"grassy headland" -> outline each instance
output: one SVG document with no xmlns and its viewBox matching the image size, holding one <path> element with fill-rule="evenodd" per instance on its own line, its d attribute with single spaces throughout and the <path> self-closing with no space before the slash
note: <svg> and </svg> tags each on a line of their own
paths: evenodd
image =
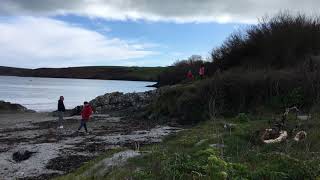
<svg viewBox="0 0 320 180">
<path fill-rule="evenodd" d="M 0 75 L 16 76 L 29 77 L 39 77 L 62 78 L 68 78 L 89 79 L 93 79 L 116 80 L 123 80 L 146 81 L 157 81 L 159 76 L 167 67 L 132 67 L 110 66 L 98 66 L 80 67 L 58 68 L 47 68 L 31 69 L 27 69 L 7 67 L 0 67 Z"/>
</svg>

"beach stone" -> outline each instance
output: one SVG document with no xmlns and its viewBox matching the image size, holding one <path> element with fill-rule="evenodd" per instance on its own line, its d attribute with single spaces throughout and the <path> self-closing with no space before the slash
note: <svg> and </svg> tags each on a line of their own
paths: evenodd
<svg viewBox="0 0 320 180">
<path fill-rule="evenodd" d="M 12 158 L 14 161 L 19 162 L 29 159 L 35 152 L 31 152 L 27 150 L 20 150 L 18 151 L 13 153 Z"/>
</svg>

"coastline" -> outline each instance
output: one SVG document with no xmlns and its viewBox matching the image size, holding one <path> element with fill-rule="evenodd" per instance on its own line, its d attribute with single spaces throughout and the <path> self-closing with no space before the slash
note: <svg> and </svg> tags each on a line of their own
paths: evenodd
<svg viewBox="0 0 320 180">
<path fill-rule="evenodd" d="M 136 67 L 114 66 L 98 66 L 78 67 L 56 68 L 46 68 L 30 69 L 0 66 L 0 76 L 6 76 L 29 77 L 34 77 L 57 78 L 83 79 L 109 80 L 117 80 L 140 81 L 157 81 L 159 75 L 169 67 Z"/>
<path fill-rule="evenodd" d="M 123 149 L 126 154 L 128 148 L 140 154 L 137 145 L 140 146 L 161 142 L 165 136 L 178 132 L 180 128 L 157 124 L 155 121 L 144 120 L 140 114 L 156 94 L 157 90 L 138 93 L 121 93 L 117 92 L 101 95 L 90 101 L 95 108 L 95 112 L 88 124 L 89 135 L 76 131 L 82 116 L 74 114 L 66 115 L 63 122 L 64 129 L 57 129 L 57 117 L 53 117 L 52 113 L 26 112 L 4 113 L 0 114 L 0 140 L 3 144 L 0 148 L 0 178 L 27 178 L 48 179 L 68 173 L 76 169 L 86 162 L 95 158 L 102 154 L 109 152 L 118 151 Z M 12 160 L 15 153 L 23 153 L 32 155 L 21 161 Z"/>
</svg>

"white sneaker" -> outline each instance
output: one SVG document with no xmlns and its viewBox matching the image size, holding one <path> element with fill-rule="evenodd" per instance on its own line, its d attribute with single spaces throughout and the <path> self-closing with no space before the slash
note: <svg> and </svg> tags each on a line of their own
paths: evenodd
<svg viewBox="0 0 320 180">
<path fill-rule="evenodd" d="M 58 128 L 63 129 L 63 126 L 62 125 Z"/>
</svg>

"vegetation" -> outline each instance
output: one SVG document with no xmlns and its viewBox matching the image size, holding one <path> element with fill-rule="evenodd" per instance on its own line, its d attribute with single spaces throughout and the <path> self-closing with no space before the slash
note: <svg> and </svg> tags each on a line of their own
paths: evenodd
<svg viewBox="0 0 320 180">
<path fill-rule="evenodd" d="M 207 106 L 214 106 L 216 115 L 235 115 L 241 112 L 259 113 L 261 109 L 278 112 L 286 107 L 297 106 L 307 112 L 315 105 L 319 103 L 320 91 L 320 63 L 318 55 L 320 51 L 320 22 L 319 18 L 314 18 L 301 15 L 293 16 L 287 13 L 282 13 L 272 18 L 264 18 L 259 24 L 251 26 L 243 31 L 231 35 L 221 46 L 212 51 L 212 62 L 206 62 L 206 74 L 207 78 L 204 80 L 187 81 L 183 72 L 186 73 L 188 69 L 193 69 L 197 72 L 199 64 L 204 63 L 199 60 L 195 61 L 184 61 L 176 63 L 174 67 L 167 70 L 165 75 L 160 75 L 160 85 L 173 84 L 177 84 L 175 86 L 163 91 L 159 98 L 152 106 L 150 111 L 155 114 L 157 118 L 164 119 L 160 116 L 167 116 L 171 118 L 178 118 L 180 122 L 185 124 L 193 123 L 208 119 L 211 110 Z"/>
<path fill-rule="evenodd" d="M 0 75 L 24 76 L 31 77 L 42 77 L 63 78 L 70 78 L 93 79 L 97 79 L 120 80 L 125 80 L 148 81 L 157 81 L 161 72 L 168 68 L 166 67 L 131 67 L 109 66 L 91 66 L 89 67 L 81 67 L 59 68 L 49 68 L 29 69 L 25 69 L 4 67 L 0 67 Z"/>
<path fill-rule="evenodd" d="M 204 61 L 202 57 L 198 55 L 192 55 L 186 60 L 180 60 L 174 63 L 173 65 L 166 69 L 161 73 L 160 73 L 158 81 L 157 86 L 173 85 L 178 83 L 181 82 L 186 82 L 186 76 L 188 71 L 190 70 L 194 76 L 198 79 L 199 68 L 203 65 L 205 67 L 207 76 L 208 75 L 212 75 L 216 71 L 217 67 L 216 65 L 208 61 Z"/>
<path fill-rule="evenodd" d="M 242 32 L 234 33 L 224 42 L 222 46 L 212 51 L 212 60 L 222 69 L 229 69 L 237 66 L 241 66 L 249 68 L 256 67 L 264 67 L 277 68 L 292 67 L 301 64 L 313 56 L 319 55 L 320 45 L 320 19 L 317 17 L 309 17 L 301 14 L 294 16 L 289 13 L 281 13 L 272 18 L 263 18 L 258 25 L 254 25 Z"/>
<path fill-rule="evenodd" d="M 287 107 L 296 106 L 304 112 L 308 113 L 313 106 L 318 104 L 320 95 L 320 71 L 309 72 L 307 71 L 295 71 L 273 70 L 268 71 L 260 70 L 255 71 L 248 71 L 244 73 L 233 71 L 227 71 L 201 81 L 196 81 L 192 83 L 181 84 L 170 87 L 163 88 L 160 95 L 150 108 L 150 113 L 154 114 L 156 118 L 161 119 L 165 117 L 170 120 L 176 118 L 183 124 L 187 124 L 194 123 L 208 119 L 210 115 L 210 111 L 214 111 L 216 115 L 233 116 L 239 113 L 244 112 L 256 114 L 266 110 L 280 112 Z M 215 108 L 213 109 L 208 107 L 213 104 Z"/>
<path fill-rule="evenodd" d="M 280 13 L 276 16 L 271 18 L 263 18 L 257 25 L 253 25 L 240 31 L 236 32 L 229 36 L 221 46 L 212 50 L 210 61 L 205 63 L 206 73 L 207 76 L 213 76 L 215 72 L 232 71 L 236 69 L 241 73 L 248 71 L 263 70 L 271 70 L 290 69 L 288 68 L 296 69 L 302 66 L 310 70 L 314 70 L 319 67 L 320 39 L 320 19 L 317 17 L 309 17 L 301 14 L 295 16 L 288 13 Z M 185 78 L 185 74 L 191 69 L 196 75 L 199 68 L 199 64 L 204 63 L 197 59 L 197 62 L 193 61 L 182 61 L 182 67 L 180 62 L 175 64 L 169 69 L 160 75 L 159 84 L 161 86 L 181 83 Z"/>
<path fill-rule="evenodd" d="M 262 144 L 260 140 L 259 133 L 262 129 L 270 126 L 269 121 L 272 116 L 250 116 L 242 114 L 235 118 L 217 119 L 209 121 L 203 122 L 192 128 L 180 132 L 167 138 L 163 143 L 152 145 L 142 147 L 141 151 L 146 153 L 145 155 L 131 159 L 123 167 L 115 168 L 103 177 L 96 177 L 96 179 L 203 179 L 304 179 L 315 179 L 320 176 L 320 157 L 318 151 L 320 147 L 318 128 L 320 129 L 319 116 L 315 114 L 311 120 L 300 126 L 296 130 L 288 128 L 290 136 L 285 142 L 278 144 Z M 293 133 L 300 129 L 304 129 L 308 131 L 307 139 L 301 142 L 297 142 L 293 141 Z M 294 126 L 296 122 L 295 118 L 289 118 L 288 122 L 288 126 Z M 248 121 L 244 122 L 237 119 L 241 116 L 245 116 Z M 224 124 L 233 124 L 233 129 L 226 129 Z"/>
</svg>

